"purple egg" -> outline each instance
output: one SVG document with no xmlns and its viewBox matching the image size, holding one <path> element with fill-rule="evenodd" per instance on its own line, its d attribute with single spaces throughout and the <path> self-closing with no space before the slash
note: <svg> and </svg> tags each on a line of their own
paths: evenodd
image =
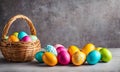
<svg viewBox="0 0 120 72">
<path fill-rule="evenodd" d="M 57 58 L 59 63 L 63 65 L 66 65 L 70 63 L 70 56 L 68 52 L 66 51 L 62 51 L 58 54 Z"/>
<path fill-rule="evenodd" d="M 56 49 L 58 54 L 59 53 L 62 51 L 67 51 L 67 49 L 63 47 L 59 47 Z"/>
<path fill-rule="evenodd" d="M 28 36 L 24 36 L 21 40 L 21 41 L 26 42 L 31 42 L 32 41 L 30 37 Z"/>
</svg>

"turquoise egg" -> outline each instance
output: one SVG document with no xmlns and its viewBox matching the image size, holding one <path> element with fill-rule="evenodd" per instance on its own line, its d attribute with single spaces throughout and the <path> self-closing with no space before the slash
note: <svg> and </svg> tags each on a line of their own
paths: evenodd
<svg viewBox="0 0 120 72">
<path fill-rule="evenodd" d="M 101 55 L 99 51 L 95 50 L 91 51 L 87 56 L 87 60 L 86 58 L 88 64 L 92 64 L 92 65 L 96 64 L 100 61 L 101 57 Z"/>
<path fill-rule="evenodd" d="M 57 51 L 55 47 L 51 45 L 47 45 L 45 48 L 46 51 L 49 52 L 53 53 L 56 57 L 57 55 Z"/>
<path fill-rule="evenodd" d="M 32 41 L 36 41 L 38 39 L 37 36 L 33 35 L 30 35 L 30 37 Z"/>
<path fill-rule="evenodd" d="M 29 35 L 25 32 L 23 31 L 21 31 L 20 33 L 19 31 L 18 37 L 20 40 L 24 37 Z"/>
<path fill-rule="evenodd" d="M 44 51 L 40 51 L 35 54 L 35 58 L 38 62 L 42 63 L 43 62 L 42 57 L 42 56 L 44 53 Z"/>
</svg>

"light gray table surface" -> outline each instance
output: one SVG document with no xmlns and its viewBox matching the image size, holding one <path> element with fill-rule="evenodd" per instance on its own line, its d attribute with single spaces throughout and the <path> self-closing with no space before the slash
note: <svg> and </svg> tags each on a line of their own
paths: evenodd
<svg viewBox="0 0 120 72">
<path fill-rule="evenodd" d="M 75 66 L 71 64 L 67 65 L 68 66 L 57 65 L 53 67 L 48 66 L 44 64 L 41 64 L 39 63 L 35 60 L 31 62 L 23 63 L 12 63 L 6 62 L 2 55 L 0 53 L 0 72 L 120 72 L 120 48 L 110 48 L 108 49 L 112 52 L 113 58 L 109 63 L 99 63 L 95 65 L 87 65 L 87 64 L 79 66 Z"/>
</svg>

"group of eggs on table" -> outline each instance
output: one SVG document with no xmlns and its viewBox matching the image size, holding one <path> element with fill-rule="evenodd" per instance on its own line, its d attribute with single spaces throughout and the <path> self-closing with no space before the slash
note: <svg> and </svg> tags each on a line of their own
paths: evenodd
<svg viewBox="0 0 120 72">
<path fill-rule="evenodd" d="M 23 31 L 19 32 L 15 32 L 9 36 L 7 36 L 4 38 L 10 42 L 20 42 L 18 41 L 27 42 L 36 41 L 38 39 L 36 35 L 28 35 L 26 32 Z"/>
<path fill-rule="evenodd" d="M 36 59 L 39 63 L 43 63 L 43 62 L 48 65 L 50 66 L 54 66 L 59 63 L 59 64 L 64 65 L 68 65 L 69 63 L 73 63 L 72 64 L 77 66 L 81 65 L 85 63 L 87 63 L 91 65 L 97 64 L 99 61 L 108 62 L 112 59 L 112 55 L 110 51 L 106 48 L 102 48 L 102 47 L 95 48 L 95 45 L 91 43 L 86 44 L 81 50 L 76 46 L 74 45 L 69 46 L 68 49 L 64 47 L 64 46 L 60 44 L 56 44 L 55 46 L 49 45 L 48 45 L 44 48 L 43 49 L 45 50 L 42 50 L 36 53 L 35 57 Z"/>
</svg>

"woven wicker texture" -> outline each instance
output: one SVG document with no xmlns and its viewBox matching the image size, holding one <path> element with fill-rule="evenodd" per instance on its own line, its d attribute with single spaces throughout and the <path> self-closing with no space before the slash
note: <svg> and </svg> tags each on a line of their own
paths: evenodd
<svg viewBox="0 0 120 72">
<path fill-rule="evenodd" d="M 39 39 L 35 41 L 29 42 L 21 42 L 23 41 L 15 42 L 10 42 L 6 40 L 5 39 L 6 36 L 8 32 L 10 27 L 15 20 L 18 19 L 22 19 L 26 21 L 30 28 L 30 31 L 32 35 L 36 35 L 36 30 L 31 20 L 27 17 L 23 15 L 17 15 L 13 17 L 8 21 L 3 30 L 2 37 L 0 44 L 0 48 L 2 53 L 4 57 L 7 61 L 21 62 L 32 61 L 34 58 L 34 56 L 36 53 L 37 52 L 41 49 L 41 44 Z"/>
</svg>

